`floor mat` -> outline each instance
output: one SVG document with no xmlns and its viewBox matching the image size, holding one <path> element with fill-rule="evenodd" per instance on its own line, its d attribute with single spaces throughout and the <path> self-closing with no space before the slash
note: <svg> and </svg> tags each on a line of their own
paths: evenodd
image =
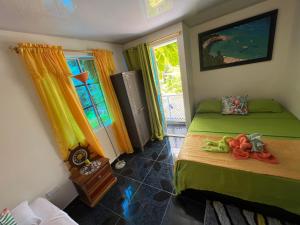
<svg viewBox="0 0 300 225">
<path fill-rule="evenodd" d="M 250 211 L 242 209 L 232 205 L 223 204 L 218 201 L 210 201 L 206 200 L 206 207 L 204 221 L 204 225 L 298 225 L 300 224 L 291 223 L 274 218 Z"/>
</svg>

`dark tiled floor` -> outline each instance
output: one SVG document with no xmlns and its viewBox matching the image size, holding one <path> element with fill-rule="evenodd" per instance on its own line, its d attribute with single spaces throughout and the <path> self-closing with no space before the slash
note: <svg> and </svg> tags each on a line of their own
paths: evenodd
<svg viewBox="0 0 300 225">
<path fill-rule="evenodd" d="M 144 183 L 162 190 L 172 193 L 174 188 L 172 184 L 173 174 L 173 166 L 165 163 L 155 162 L 152 169 L 145 179 L 144 182 Z"/>
<path fill-rule="evenodd" d="M 162 225 L 203 225 L 204 218 L 205 202 L 198 202 L 191 199 L 184 197 L 180 196 L 176 198 L 174 197 L 173 196 L 170 200 L 167 210 L 167 212 L 162 222 Z"/>
<path fill-rule="evenodd" d="M 154 162 L 153 160 L 143 158 L 139 157 L 136 157 L 135 160 L 130 160 L 125 168 L 124 167 L 120 173 L 120 175 L 124 176 L 129 177 L 138 181 L 143 182 L 143 181 L 148 173 L 149 173 L 153 166 Z M 120 171 L 116 171 L 114 171 L 117 173 Z"/>
<path fill-rule="evenodd" d="M 183 141 L 183 138 L 173 137 L 169 137 L 160 142 L 156 142 L 148 143 L 144 152 L 140 152 L 130 155 L 123 155 L 119 158 L 126 160 L 127 164 L 122 170 L 113 170 L 118 179 L 117 183 L 105 196 L 95 208 L 90 208 L 86 206 L 76 198 L 65 210 L 71 217 L 81 225 L 178 225 L 195 225 L 202 224 L 205 206 L 204 203 L 194 201 L 187 197 L 182 196 L 178 197 L 174 196 L 173 175 L 173 166 L 175 159 L 179 153 L 179 149 Z"/>
</svg>

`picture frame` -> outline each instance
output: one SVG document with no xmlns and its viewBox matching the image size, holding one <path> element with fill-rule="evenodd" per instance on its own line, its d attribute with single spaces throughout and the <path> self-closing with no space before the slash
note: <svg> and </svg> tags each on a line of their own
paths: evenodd
<svg viewBox="0 0 300 225">
<path fill-rule="evenodd" d="M 223 26 L 197 34 L 198 38 L 200 62 L 200 71 L 204 71 L 254 63 L 271 60 L 272 58 L 278 9 L 261 14 Z"/>
</svg>

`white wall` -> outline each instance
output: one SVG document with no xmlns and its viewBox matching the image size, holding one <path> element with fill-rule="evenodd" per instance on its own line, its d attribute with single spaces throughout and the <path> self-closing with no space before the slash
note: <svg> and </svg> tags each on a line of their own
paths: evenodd
<svg viewBox="0 0 300 225">
<path fill-rule="evenodd" d="M 186 35 L 187 30 L 186 26 L 181 23 L 177 23 L 168 27 L 152 33 L 143 37 L 125 44 L 124 46 L 124 50 L 137 45 L 141 43 L 149 43 L 165 36 L 178 32 L 181 34 L 177 38 L 178 48 L 179 54 L 179 58 L 181 77 L 183 91 L 184 99 L 185 113 L 187 125 L 189 125 L 191 121 L 192 115 L 193 98 L 192 89 L 189 82 L 191 79 L 189 71 L 190 67 L 187 61 L 186 57 L 190 57 L 187 53 L 189 47 L 183 37 Z M 159 42 L 154 43 L 159 45 Z"/>
<path fill-rule="evenodd" d="M 291 37 L 289 41 L 290 45 L 288 62 L 288 66 L 286 71 L 283 75 L 285 78 L 285 82 L 282 83 L 282 95 L 285 100 L 287 106 L 291 112 L 293 112 L 300 120 L 300 106 L 299 102 L 300 92 L 300 20 L 298 14 L 300 11 L 300 1 L 297 1 L 297 5 L 295 5 L 294 10 L 289 13 L 294 13 L 294 17 L 292 33 Z"/>
<path fill-rule="evenodd" d="M 192 67 L 192 79 L 194 98 L 194 104 L 197 104 L 201 99 L 219 97 L 226 95 L 241 95 L 248 94 L 250 98 L 260 97 L 269 98 L 276 98 L 284 104 L 287 105 L 286 99 L 282 96 L 281 87 L 282 83 L 286 78 L 287 69 L 290 56 L 289 39 L 291 36 L 293 27 L 291 21 L 294 21 L 294 8 L 297 0 L 290 0 L 286 1 L 278 0 L 269 0 L 258 4 L 227 15 L 221 17 L 205 23 L 190 28 L 191 53 Z M 200 72 L 198 40 L 198 33 L 200 33 L 215 28 L 272 10 L 277 8 L 279 9 L 272 61 L 268 61 L 257 63 L 233 67 Z"/>
<path fill-rule="evenodd" d="M 0 102 L 1 106 L 0 115 L 1 120 L 0 141 L 1 145 L 0 152 L 0 208 L 13 207 L 22 200 L 31 200 L 38 196 L 42 196 L 53 190 L 52 200 L 61 207 L 65 206 L 75 197 L 76 193 L 75 189 L 68 180 L 68 172 L 60 158 L 57 149 L 48 120 L 42 107 L 31 80 L 18 55 L 8 50 L 9 45 L 16 45 L 17 42 L 26 42 L 26 41 L 59 45 L 72 49 L 106 48 L 113 51 L 118 72 L 125 70 L 122 55 L 122 47 L 118 45 L 88 41 L 55 37 L 14 32 L 4 31 L 0 31 L 0 74 L 1 78 L 0 87 Z M 107 156 L 112 159 L 114 155 L 103 130 L 99 130 L 97 134 L 103 147 L 107 152 Z"/>
<path fill-rule="evenodd" d="M 191 121 L 194 113 L 194 99 L 193 86 L 192 81 L 193 83 L 192 74 L 192 65 L 191 56 L 190 51 L 191 53 L 191 47 L 189 35 L 189 28 L 184 24 L 182 24 L 182 34 L 184 50 L 183 50 L 180 52 L 181 56 L 181 61 L 182 59 L 181 65 L 185 65 L 185 70 L 188 86 L 187 85 L 188 89 L 189 97 L 188 95 L 189 101 L 189 105 L 188 103 L 189 111 L 189 117 L 188 121 Z M 186 124 L 189 125 L 189 124 L 190 123 Z"/>
</svg>

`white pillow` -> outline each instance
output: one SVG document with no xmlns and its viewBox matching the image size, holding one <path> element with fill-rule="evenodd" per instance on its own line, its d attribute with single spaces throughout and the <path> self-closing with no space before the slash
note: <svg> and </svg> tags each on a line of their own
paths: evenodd
<svg viewBox="0 0 300 225">
<path fill-rule="evenodd" d="M 42 219 L 42 223 L 39 225 L 78 225 L 75 221 L 71 219 L 68 215 L 46 199 L 44 198 L 38 198 L 29 204 L 31 205 L 29 205 L 33 212 Z"/>
<path fill-rule="evenodd" d="M 29 205 L 32 210 L 38 217 L 42 218 L 43 221 L 53 217 L 62 212 L 61 211 L 61 210 L 46 199 L 40 197 L 31 202 Z"/>
<path fill-rule="evenodd" d="M 75 221 L 70 218 L 67 214 L 63 215 L 64 214 L 60 215 L 57 215 L 57 216 L 43 221 L 40 225 L 78 225 Z"/>
<path fill-rule="evenodd" d="M 30 207 L 29 206 L 27 201 L 23 201 L 25 202 L 20 203 L 17 207 L 12 210 L 11 213 L 15 219 L 18 225 L 39 225 L 42 221 L 42 219 L 36 215 L 34 213 Z"/>
</svg>

